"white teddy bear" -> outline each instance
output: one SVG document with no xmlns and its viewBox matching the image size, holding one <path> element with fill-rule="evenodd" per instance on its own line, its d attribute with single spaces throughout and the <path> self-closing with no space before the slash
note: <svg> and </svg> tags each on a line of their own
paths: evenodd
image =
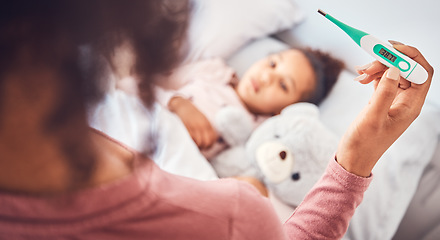
<svg viewBox="0 0 440 240">
<path fill-rule="evenodd" d="M 219 177 L 255 177 L 265 184 L 269 191 L 282 201 L 292 206 L 297 206 L 302 200 L 306 194 L 319 179 L 323 173 L 329 161 L 335 153 L 338 141 L 337 137 L 320 122 L 318 109 L 315 105 L 308 103 L 295 103 L 282 110 L 281 114 L 272 117 L 266 120 L 252 132 L 251 121 L 239 108 L 229 107 L 222 109 L 217 116 L 216 123 L 218 129 L 223 138 L 231 147 L 217 155 L 211 162 Z"/>
</svg>

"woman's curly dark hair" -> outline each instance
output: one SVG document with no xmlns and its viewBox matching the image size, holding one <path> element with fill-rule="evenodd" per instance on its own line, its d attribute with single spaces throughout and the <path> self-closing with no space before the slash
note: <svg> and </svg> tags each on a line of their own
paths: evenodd
<svg viewBox="0 0 440 240">
<path fill-rule="evenodd" d="M 14 0 L 12 1 L 3 1 L 0 10 L 0 96 L 4 89 L 5 79 L 12 74 L 43 67 L 52 69 L 59 80 L 59 98 L 53 110 L 42 127 L 48 135 L 57 136 L 60 146 L 71 160 L 71 166 L 87 178 L 93 168 L 93 159 L 84 159 L 80 157 L 79 152 L 84 156 L 84 151 L 89 148 L 86 144 L 78 145 L 78 141 L 73 140 L 78 136 L 75 129 L 66 130 L 66 125 L 72 117 L 86 116 L 86 104 L 99 97 L 98 83 L 102 75 L 103 65 L 98 61 L 91 61 L 86 74 L 80 63 L 80 46 L 91 46 L 94 55 L 110 55 L 122 41 L 129 40 L 136 55 L 135 74 L 139 76 L 141 97 L 148 107 L 153 101 L 154 97 L 151 85 L 155 75 L 169 70 L 177 63 L 180 43 L 186 30 L 190 6 L 187 0 L 75 0 L 71 1 L 49 0 Z M 14 80 L 26 84 L 32 82 L 32 86 L 38 86 L 41 79 L 27 77 Z M 0 97 L 0 113 L 3 104 Z"/>
</svg>

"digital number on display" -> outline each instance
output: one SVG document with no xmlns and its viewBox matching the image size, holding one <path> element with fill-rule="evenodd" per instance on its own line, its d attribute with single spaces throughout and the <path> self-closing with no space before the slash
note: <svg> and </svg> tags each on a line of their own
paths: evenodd
<svg viewBox="0 0 440 240">
<path fill-rule="evenodd" d="M 381 48 L 379 52 L 379 54 L 380 54 L 392 62 L 396 62 L 394 61 L 398 58 L 383 48 Z"/>
</svg>

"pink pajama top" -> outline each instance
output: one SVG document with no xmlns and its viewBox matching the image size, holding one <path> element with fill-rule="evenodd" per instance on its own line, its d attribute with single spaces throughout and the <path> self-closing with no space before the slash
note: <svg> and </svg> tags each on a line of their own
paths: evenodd
<svg viewBox="0 0 440 240">
<path fill-rule="evenodd" d="M 220 58 L 212 58 L 184 65 L 177 68 L 168 76 L 163 85 L 156 88 L 156 98 L 158 102 L 166 108 L 170 99 L 175 96 L 179 96 L 190 100 L 197 109 L 204 114 L 214 128 L 217 129 L 216 124 L 216 118 L 219 111 L 223 108 L 229 106 L 233 106 L 243 110 L 243 112 L 248 114 L 249 118 L 253 120 L 253 124 L 252 128 L 255 128 L 270 116 L 258 115 L 249 112 L 237 94 L 233 86 L 239 82 L 235 75 L 235 71 L 230 67 Z M 209 160 L 227 147 L 220 137 L 219 139 L 210 149 L 202 151 L 202 154 Z"/>
<path fill-rule="evenodd" d="M 255 240 L 302 239 L 339 239 L 344 235 L 351 217 L 363 198 L 363 194 L 372 178 L 363 178 L 347 172 L 335 161 L 331 160 L 323 176 L 288 220 L 282 225 L 268 199 L 263 197 L 249 184 L 230 179 L 210 181 L 200 181 L 170 174 L 158 168 L 153 161 L 144 158 L 133 152 L 139 166 L 129 175 L 111 183 L 58 196 L 42 197 L 19 195 L 0 192 L 0 239 L 16 240 L 25 239 L 87 239 L 94 240 L 131 239 L 180 239 L 184 240 L 205 239 L 215 240 L 220 239 L 251 239 Z"/>
</svg>

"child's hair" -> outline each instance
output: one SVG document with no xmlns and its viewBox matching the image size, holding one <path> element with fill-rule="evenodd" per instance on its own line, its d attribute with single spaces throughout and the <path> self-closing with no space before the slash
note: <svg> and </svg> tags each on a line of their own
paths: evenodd
<svg viewBox="0 0 440 240">
<path fill-rule="evenodd" d="M 306 57 L 309 61 L 315 73 L 316 79 L 316 86 L 313 92 L 308 92 L 303 97 L 303 101 L 309 102 L 317 105 L 321 103 L 331 90 L 335 84 L 337 80 L 339 75 L 345 66 L 344 62 L 331 56 L 329 53 L 326 53 L 316 49 L 306 48 L 302 49 L 299 49 Z"/>
</svg>

